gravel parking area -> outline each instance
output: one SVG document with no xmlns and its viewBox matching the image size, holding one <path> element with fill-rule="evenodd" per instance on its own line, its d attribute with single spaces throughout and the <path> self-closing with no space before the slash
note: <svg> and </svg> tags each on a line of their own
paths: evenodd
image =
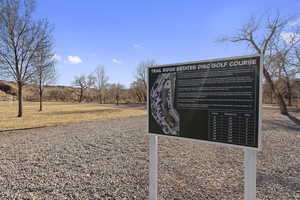
<svg viewBox="0 0 300 200">
<path fill-rule="evenodd" d="M 32 200 L 39 199 L 105 199 L 109 200 L 134 199 L 140 200 L 147 199 L 148 181 L 148 137 L 146 131 L 146 117 L 133 117 L 129 118 L 117 119 L 29 130 L 4 132 L 0 133 L 0 199 Z M 243 151 L 240 149 L 196 142 L 173 139 L 159 138 L 160 167 L 159 176 L 159 199 L 164 200 L 181 199 L 194 200 L 204 199 L 221 200 L 232 200 L 243 199 Z M 279 114 L 276 110 L 265 110 L 263 119 L 263 151 L 258 153 L 257 186 L 258 199 L 293 200 L 300 199 L 300 125 Z M 293 113 L 295 117 L 298 113 Z"/>
</svg>

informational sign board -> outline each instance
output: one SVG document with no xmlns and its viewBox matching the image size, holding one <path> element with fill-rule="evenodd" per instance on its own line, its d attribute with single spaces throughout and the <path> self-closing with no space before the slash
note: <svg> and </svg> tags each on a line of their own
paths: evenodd
<svg viewBox="0 0 300 200">
<path fill-rule="evenodd" d="M 259 148 L 260 111 L 261 93 L 260 95 L 261 79 L 261 56 L 256 55 L 185 63 L 155 66 L 148 69 L 148 99 L 149 133 L 175 137 L 196 139 L 206 141 L 239 146 L 255 148 Z"/>
</svg>

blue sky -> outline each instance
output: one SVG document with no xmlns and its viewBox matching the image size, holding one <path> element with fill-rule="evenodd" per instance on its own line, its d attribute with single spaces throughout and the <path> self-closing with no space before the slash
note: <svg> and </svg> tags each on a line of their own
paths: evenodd
<svg viewBox="0 0 300 200">
<path fill-rule="evenodd" d="M 36 17 L 47 18 L 54 27 L 55 52 L 58 59 L 57 66 L 59 73 L 58 85 L 70 85 L 75 75 L 87 74 L 93 71 L 97 65 L 104 65 L 111 82 L 118 82 L 128 87 L 133 80 L 135 68 L 141 60 L 154 59 L 160 64 L 192 61 L 222 57 L 245 55 L 251 53 L 246 47 L 214 42 L 220 37 L 232 33 L 252 15 L 260 15 L 267 12 L 279 11 L 284 15 L 300 15 L 300 0 L 231 0 L 223 1 L 212 0 L 208 1 L 192 0 L 117 0 L 77 0 L 37 0 Z"/>
</svg>

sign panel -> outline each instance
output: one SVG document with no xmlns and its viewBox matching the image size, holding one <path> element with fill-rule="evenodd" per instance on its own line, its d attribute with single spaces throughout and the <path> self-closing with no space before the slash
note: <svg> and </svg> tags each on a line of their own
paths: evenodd
<svg viewBox="0 0 300 200">
<path fill-rule="evenodd" d="M 261 64 L 261 56 L 249 56 L 185 63 L 156 66 L 148 69 L 148 99 L 149 133 L 163 135 L 181 137 L 228 144 L 256 148 L 259 146 L 260 104 Z"/>
</svg>

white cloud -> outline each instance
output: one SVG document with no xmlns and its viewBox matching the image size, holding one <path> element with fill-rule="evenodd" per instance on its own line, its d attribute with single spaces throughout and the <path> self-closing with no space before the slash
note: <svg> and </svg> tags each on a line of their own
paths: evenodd
<svg viewBox="0 0 300 200">
<path fill-rule="evenodd" d="M 76 56 L 68 56 L 68 62 L 71 64 L 77 64 L 82 63 L 82 61 L 80 57 Z"/>
<path fill-rule="evenodd" d="M 288 25 L 293 26 L 300 25 L 300 18 L 297 19 L 289 22 Z"/>
<path fill-rule="evenodd" d="M 287 43 L 293 43 L 299 40 L 300 40 L 300 34 L 295 33 L 291 32 L 282 32 L 281 34 L 281 38 Z"/>
<path fill-rule="evenodd" d="M 52 58 L 54 59 L 52 60 L 61 61 L 61 59 L 62 59 L 60 55 L 56 54 L 54 54 Z"/>
<path fill-rule="evenodd" d="M 133 44 L 132 47 L 136 49 L 137 49 L 144 47 L 140 44 Z"/>
<path fill-rule="evenodd" d="M 123 63 L 119 60 L 115 58 L 114 59 L 113 57 L 112 62 L 116 64 L 120 64 Z"/>
</svg>

